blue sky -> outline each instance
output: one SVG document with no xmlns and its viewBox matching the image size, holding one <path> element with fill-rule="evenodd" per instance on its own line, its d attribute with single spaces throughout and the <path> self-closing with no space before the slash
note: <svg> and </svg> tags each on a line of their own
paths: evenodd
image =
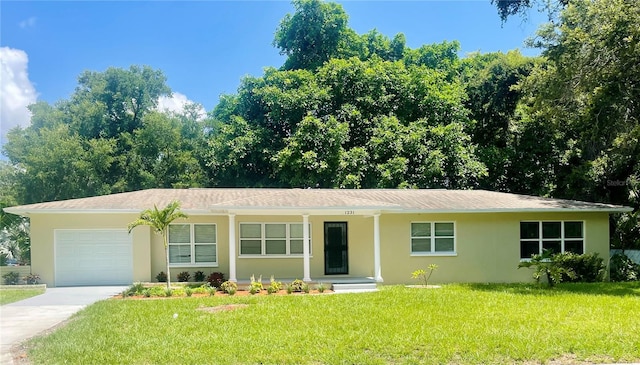
<svg viewBox="0 0 640 365">
<path fill-rule="evenodd" d="M 0 6 L 0 45 L 4 51 L 11 50 L 16 58 L 6 63 L 9 53 L 3 53 L 3 92 L 2 135 L 10 127 L 19 123 L 7 113 L 15 107 L 5 105 L 11 99 L 22 100 L 12 93 L 25 93 L 27 100 L 39 99 L 52 103 L 69 97 L 74 90 L 78 75 L 85 70 L 103 71 L 110 66 L 126 68 L 134 64 L 144 64 L 163 71 L 172 90 L 204 106 L 207 111 L 215 106 L 221 93 L 234 93 L 244 75 L 260 76 L 265 66 L 280 67 L 285 60 L 272 45 L 273 35 L 282 17 L 294 9 L 289 1 L 139 1 L 1 1 Z M 494 6 L 487 0 L 467 1 L 339 1 L 349 16 L 349 25 L 360 34 L 375 28 L 391 38 L 400 31 L 405 34 L 408 46 L 413 48 L 445 40 L 459 40 L 462 48 L 461 55 L 474 51 L 489 52 L 519 48 L 524 54 L 535 55 L 539 51 L 524 48 L 523 43 L 546 18 L 532 10 L 527 21 L 514 17 L 502 26 Z M 6 86 L 13 81 L 17 87 Z"/>
</svg>

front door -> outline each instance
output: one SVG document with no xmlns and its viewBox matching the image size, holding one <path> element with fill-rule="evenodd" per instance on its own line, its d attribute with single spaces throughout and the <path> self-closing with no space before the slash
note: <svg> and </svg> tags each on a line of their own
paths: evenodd
<svg viewBox="0 0 640 365">
<path fill-rule="evenodd" d="M 324 248 L 325 260 L 325 275 L 348 274 L 348 256 L 347 233 L 347 222 L 324 222 L 324 236 L 325 244 Z"/>
</svg>

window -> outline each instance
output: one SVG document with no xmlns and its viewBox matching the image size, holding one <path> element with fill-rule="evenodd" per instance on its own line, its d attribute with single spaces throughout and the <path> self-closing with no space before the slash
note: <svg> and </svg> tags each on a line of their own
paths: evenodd
<svg viewBox="0 0 640 365">
<path fill-rule="evenodd" d="M 584 229 L 582 221 L 567 221 L 535 222 L 520 222 L 520 259 L 529 259 L 532 255 L 541 253 L 545 250 L 550 250 L 556 253 L 567 252 L 572 252 L 578 254 L 584 253 Z"/>
<path fill-rule="evenodd" d="M 173 224 L 169 226 L 169 263 L 173 266 L 206 266 L 217 265 L 217 232 L 215 224 Z"/>
<path fill-rule="evenodd" d="M 299 223 L 240 223 L 240 255 L 280 256 L 299 256 L 303 255 L 303 224 Z M 311 242 L 309 242 L 309 249 L 311 253 Z M 309 232 L 311 232 L 311 227 L 309 224 Z"/>
<path fill-rule="evenodd" d="M 453 222 L 411 222 L 411 254 L 450 254 L 455 252 L 455 231 Z"/>
</svg>

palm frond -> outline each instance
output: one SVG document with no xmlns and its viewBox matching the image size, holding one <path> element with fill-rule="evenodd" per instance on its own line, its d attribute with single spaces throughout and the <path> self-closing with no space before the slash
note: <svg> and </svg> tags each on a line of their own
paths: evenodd
<svg viewBox="0 0 640 365">
<path fill-rule="evenodd" d="M 153 209 L 148 209 L 141 212 L 139 218 L 128 224 L 129 233 L 136 227 L 142 225 L 150 226 L 155 232 L 161 234 L 174 220 L 182 218 L 187 218 L 188 216 L 180 210 L 180 201 L 171 201 L 165 208 L 161 209 L 154 205 Z"/>
</svg>

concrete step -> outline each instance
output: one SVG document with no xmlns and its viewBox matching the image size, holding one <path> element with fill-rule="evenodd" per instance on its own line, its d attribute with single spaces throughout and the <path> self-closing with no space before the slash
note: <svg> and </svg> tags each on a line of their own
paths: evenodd
<svg viewBox="0 0 640 365">
<path fill-rule="evenodd" d="M 365 283 L 333 283 L 332 288 L 335 293 L 358 292 L 372 292 L 377 291 L 377 287 L 376 283 L 367 282 Z"/>
</svg>

